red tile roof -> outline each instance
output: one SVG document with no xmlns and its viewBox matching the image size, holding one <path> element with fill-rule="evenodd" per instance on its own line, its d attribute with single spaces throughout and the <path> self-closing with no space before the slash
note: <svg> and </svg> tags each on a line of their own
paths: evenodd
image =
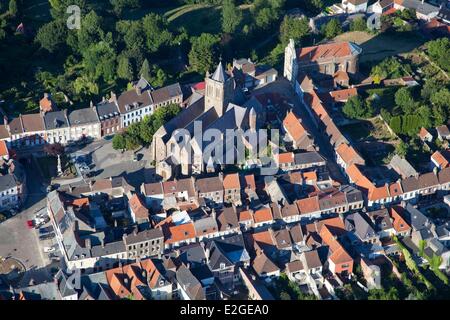
<svg viewBox="0 0 450 320">
<path fill-rule="evenodd" d="M 306 133 L 305 129 L 299 120 L 291 110 L 287 115 L 283 121 L 283 124 L 286 130 L 289 134 L 295 141 L 299 141 Z"/>
<path fill-rule="evenodd" d="M 234 173 L 232 174 L 228 174 L 224 176 L 223 183 L 224 189 L 239 189 L 241 188 L 240 183 L 239 173 Z"/>
<path fill-rule="evenodd" d="M 440 151 L 436 151 L 431 157 L 431 158 L 441 169 L 445 168 L 449 166 L 449 162 L 446 158 Z"/>
<path fill-rule="evenodd" d="M 356 88 L 348 88 L 350 89 L 345 89 L 332 91 L 330 92 L 330 96 L 337 102 L 345 102 L 351 97 L 359 95 Z"/>
<path fill-rule="evenodd" d="M 0 141 L 0 157 L 4 157 L 9 156 L 9 152 L 5 141 L 1 140 Z"/>
<path fill-rule="evenodd" d="M 256 210 L 254 213 L 253 218 L 255 223 L 265 222 L 272 221 L 273 219 L 273 217 L 272 212 L 270 208 L 261 208 L 263 209 Z"/>
<path fill-rule="evenodd" d="M 364 164 L 364 160 L 357 152 L 353 147 L 345 143 L 341 143 L 336 150 L 337 153 L 347 165 L 348 166 L 352 164 Z"/>
<path fill-rule="evenodd" d="M 287 153 L 282 153 L 278 154 L 278 163 L 282 164 L 293 163 L 294 161 L 294 154 L 291 152 L 285 152 Z"/>
<path fill-rule="evenodd" d="M 336 43 L 331 43 L 308 47 L 303 47 L 298 50 L 297 56 L 300 61 L 313 62 L 320 60 L 337 58 L 351 56 L 351 51 L 350 44 L 347 42 L 340 42 Z"/>
<path fill-rule="evenodd" d="M 300 214 L 306 214 L 318 212 L 320 211 L 319 201 L 317 195 L 313 197 L 307 198 L 299 200 L 296 201 Z"/>
</svg>

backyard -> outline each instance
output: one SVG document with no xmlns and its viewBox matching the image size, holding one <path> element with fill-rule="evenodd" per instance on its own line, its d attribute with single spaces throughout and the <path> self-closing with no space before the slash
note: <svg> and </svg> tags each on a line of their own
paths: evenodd
<svg viewBox="0 0 450 320">
<path fill-rule="evenodd" d="M 351 41 L 357 43 L 362 47 L 363 51 L 360 61 L 363 64 L 368 62 L 379 61 L 387 57 L 409 52 L 423 44 L 425 40 L 421 35 L 415 32 L 387 32 L 376 34 L 374 34 L 362 31 L 356 31 L 354 32 L 349 32 L 341 34 L 334 38 L 335 41 Z"/>
<path fill-rule="evenodd" d="M 349 138 L 354 143 L 364 156 L 376 165 L 387 164 L 390 160 L 396 145 L 401 142 L 399 138 L 398 138 L 390 132 L 384 122 L 378 116 L 373 118 L 365 120 L 361 120 L 353 124 L 346 125 L 341 127 L 343 134 Z"/>
</svg>

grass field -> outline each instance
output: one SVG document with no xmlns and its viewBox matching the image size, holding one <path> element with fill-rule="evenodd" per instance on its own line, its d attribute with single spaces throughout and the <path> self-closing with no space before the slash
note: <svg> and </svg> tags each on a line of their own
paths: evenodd
<svg viewBox="0 0 450 320">
<path fill-rule="evenodd" d="M 358 32 L 348 32 L 340 35 L 333 39 L 336 41 L 351 41 L 357 43 L 362 47 L 363 51 L 360 61 L 362 63 L 382 60 L 387 57 L 399 54 L 410 52 L 424 43 L 425 39 L 415 32 L 399 32 L 395 33 L 391 32 L 386 32 L 374 35 L 366 32 L 356 31 Z"/>
</svg>

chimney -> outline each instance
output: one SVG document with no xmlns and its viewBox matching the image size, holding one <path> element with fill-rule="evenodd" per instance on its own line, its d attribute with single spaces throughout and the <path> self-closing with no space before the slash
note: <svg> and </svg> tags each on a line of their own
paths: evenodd
<svg viewBox="0 0 450 320">
<path fill-rule="evenodd" d="M 112 90 L 110 94 L 110 100 L 108 101 L 113 102 L 117 102 L 117 97 L 116 95 Z"/>
<path fill-rule="evenodd" d="M 4 121 L 4 124 L 7 125 L 9 124 L 8 117 L 6 116 L 3 117 Z"/>
<path fill-rule="evenodd" d="M 140 86 L 136 85 L 135 90 L 136 88 L 136 93 L 139 95 L 143 94 L 142 93 L 142 88 Z"/>
<path fill-rule="evenodd" d="M 91 249 L 91 239 L 87 238 L 86 240 L 85 238 L 85 248 L 87 249 Z"/>
<path fill-rule="evenodd" d="M 90 102 L 90 107 L 93 108 L 94 108 L 94 104 L 92 100 Z"/>
</svg>

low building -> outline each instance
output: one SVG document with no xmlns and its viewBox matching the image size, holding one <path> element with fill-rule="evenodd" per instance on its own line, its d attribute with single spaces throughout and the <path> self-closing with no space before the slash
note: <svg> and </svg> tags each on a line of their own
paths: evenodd
<svg viewBox="0 0 450 320">
<path fill-rule="evenodd" d="M 349 13 L 366 12 L 368 4 L 368 0 L 342 0 L 342 7 L 345 12 Z"/>
</svg>

